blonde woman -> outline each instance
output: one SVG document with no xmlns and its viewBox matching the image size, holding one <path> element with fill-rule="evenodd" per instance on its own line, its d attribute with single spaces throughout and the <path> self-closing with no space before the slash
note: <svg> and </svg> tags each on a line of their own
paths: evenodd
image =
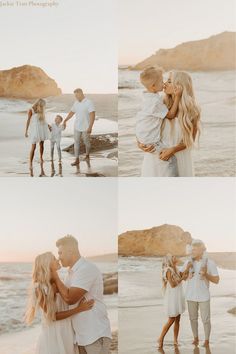
<svg viewBox="0 0 236 354">
<path fill-rule="evenodd" d="M 33 178 L 33 162 L 36 146 L 39 142 L 40 152 L 40 157 L 41 173 L 40 175 L 41 177 L 45 175 L 43 168 L 44 141 L 49 139 L 50 135 L 49 127 L 46 121 L 45 114 L 45 110 L 46 102 L 42 99 L 38 99 L 34 104 L 28 113 L 28 117 L 26 125 L 25 136 L 26 138 L 30 137 L 31 143 L 32 145 L 30 153 L 30 174 Z M 30 135 L 28 135 L 29 127 L 30 129 Z"/>
<path fill-rule="evenodd" d="M 56 288 L 55 284 L 52 283 L 50 265 L 55 259 L 52 253 L 48 252 L 36 257 L 33 270 L 32 283 L 28 307 L 26 314 L 26 323 L 31 324 L 35 317 L 39 309 L 41 309 L 43 314 L 42 319 L 42 324 L 41 333 L 36 348 L 36 354 L 78 354 L 77 348 L 74 345 L 74 334 L 70 317 L 81 312 L 90 310 L 93 306 L 94 300 L 80 302 L 75 308 L 69 310 L 67 305 L 63 302 Z M 58 270 L 60 267 L 59 262 L 58 264 Z"/>
<path fill-rule="evenodd" d="M 163 284 L 164 296 L 165 310 L 168 317 L 168 321 L 163 327 L 161 334 L 158 340 L 158 347 L 162 349 L 163 345 L 164 339 L 171 326 L 174 324 L 174 345 L 178 346 L 178 338 L 180 323 L 181 314 L 185 311 L 185 301 L 182 288 L 182 280 L 187 278 L 185 273 L 181 274 L 177 267 L 178 259 L 174 256 L 168 255 L 163 259 L 162 268 L 162 280 Z"/>
<path fill-rule="evenodd" d="M 165 177 L 160 160 L 166 161 L 175 155 L 177 159 L 178 171 L 178 177 L 190 177 L 194 176 L 194 171 L 192 157 L 192 149 L 200 134 L 200 110 L 196 102 L 194 94 L 192 81 L 191 77 L 188 73 L 180 71 L 171 71 L 168 79 L 164 86 L 165 95 L 164 102 L 169 108 L 173 103 L 175 92 L 175 87 L 180 86 L 182 89 L 182 95 L 180 99 L 176 118 L 170 121 L 166 119 L 164 120 L 162 128 L 162 140 L 171 148 L 163 149 L 159 156 L 152 154 L 153 146 L 144 146 L 139 144 L 140 149 L 150 153 L 145 155 L 145 157 L 142 168 L 142 176 L 152 176 Z"/>
</svg>

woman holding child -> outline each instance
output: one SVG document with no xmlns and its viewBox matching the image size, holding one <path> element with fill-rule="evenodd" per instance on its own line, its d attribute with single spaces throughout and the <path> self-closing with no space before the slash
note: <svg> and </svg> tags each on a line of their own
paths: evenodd
<svg viewBox="0 0 236 354">
<path fill-rule="evenodd" d="M 179 96 L 176 112 L 174 119 L 167 115 L 162 119 L 161 130 L 161 141 L 165 143 L 166 147 L 157 152 L 154 144 L 142 144 L 139 140 L 138 145 L 145 153 L 142 168 L 141 176 L 160 177 L 174 177 L 177 175 L 166 175 L 166 170 L 164 162 L 168 162 L 171 158 L 176 157 L 178 170 L 177 176 L 182 177 L 189 177 L 194 176 L 194 172 L 192 158 L 192 149 L 196 140 L 199 136 L 200 130 L 200 110 L 196 102 L 193 90 L 192 80 L 189 74 L 185 72 L 172 70 L 167 81 L 163 86 L 164 92 L 165 92 L 164 103 L 168 111 L 172 110 L 177 100 L 176 89 Z M 179 95 L 179 90 L 181 87 L 181 95 Z"/>
</svg>

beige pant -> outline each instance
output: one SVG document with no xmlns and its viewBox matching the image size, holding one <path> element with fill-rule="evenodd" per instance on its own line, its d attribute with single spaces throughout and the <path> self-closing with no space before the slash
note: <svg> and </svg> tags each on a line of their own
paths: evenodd
<svg viewBox="0 0 236 354">
<path fill-rule="evenodd" d="M 106 337 L 102 337 L 95 342 L 89 345 L 85 346 L 79 346 L 79 354 L 110 354 L 111 339 Z"/>
<path fill-rule="evenodd" d="M 188 305 L 188 309 L 191 326 L 194 338 L 198 338 L 198 313 L 200 307 L 200 312 L 203 325 L 204 326 L 205 340 L 209 340 L 211 330 L 210 313 L 210 300 L 205 302 L 201 302 L 187 301 Z"/>
</svg>

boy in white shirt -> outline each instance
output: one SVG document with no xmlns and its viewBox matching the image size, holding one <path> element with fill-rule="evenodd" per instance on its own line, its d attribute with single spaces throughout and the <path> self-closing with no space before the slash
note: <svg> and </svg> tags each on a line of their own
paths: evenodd
<svg viewBox="0 0 236 354">
<path fill-rule="evenodd" d="M 64 126 L 60 123 L 62 123 L 63 119 L 60 115 L 57 115 L 53 124 L 49 125 L 49 128 L 51 132 L 51 138 L 50 136 L 51 146 L 51 160 L 53 163 L 54 155 L 54 147 L 56 143 L 58 153 L 59 163 L 61 163 L 61 145 L 60 147 L 61 139 L 61 134 L 64 129 Z"/>
<path fill-rule="evenodd" d="M 182 88 L 178 87 L 176 88 L 174 101 L 172 106 L 169 111 L 159 94 L 163 89 L 163 73 L 161 69 L 151 67 L 144 70 L 140 75 L 140 81 L 147 90 L 144 93 L 144 98 L 141 110 L 136 117 L 136 135 L 138 142 L 147 145 L 155 145 L 157 153 L 161 153 L 162 149 L 169 147 L 161 140 L 161 128 L 164 118 L 171 119 L 176 118 L 178 107 L 182 92 Z M 169 166 L 170 176 L 178 176 L 177 161 L 175 155 L 166 162 Z"/>
</svg>

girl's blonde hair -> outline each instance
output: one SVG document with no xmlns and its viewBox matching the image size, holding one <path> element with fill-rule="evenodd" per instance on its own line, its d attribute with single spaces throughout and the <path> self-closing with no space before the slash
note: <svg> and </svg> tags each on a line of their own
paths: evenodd
<svg viewBox="0 0 236 354">
<path fill-rule="evenodd" d="M 179 104 L 178 111 L 177 115 L 182 132 L 183 138 L 183 142 L 186 146 L 188 148 L 192 147 L 196 138 L 199 138 L 200 132 L 200 109 L 196 102 L 194 94 L 192 81 L 191 77 L 188 73 L 181 71 L 176 71 L 171 71 L 172 77 L 172 81 L 173 85 L 177 85 L 181 86 L 183 90 Z M 173 97 L 170 95 L 166 95 L 165 102 L 168 108 L 172 107 L 173 101 Z"/>
<path fill-rule="evenodd" d="M 41 121 L 45 121 L 45 111 L 46 101 L 42 99 L 38 99 L 33 105 L 32 108 L 33 112 L 38 114 L 39 120 Z"/>
<path fill-rule="evenodd" d="M 170 271 L 171 275 L 173 281 L 180 281 L 181 277 L 180 278 L 180 273 L 177 268 L 174 264 L 173 259 L 174 256 L 170 254 L 168 254 L 163 258 L 162 265 L 162 276 L 163 290 L 165 291 L 168 281 L 167 276 L 167 272 Z"/>
<path fill-rule="evenodd" d="M 30 292 L 28 305 L 25 317 L 26 322 L 29 324 L 33 321 L 36 315 L 38 309 L 42 306 L 45 310 L 45 316 L 48 321 L 52 321 L 55 320 L 55 315 L 56 311 L 55 302 L 54 290 L 51 284 L 51 276 L 50 263 L 54 260 L 54 256 L 51 252 L 47 252 L 36 257 L 34 264 L 33 272 L 32 277 L 32 282 Z"/>
</svg>

